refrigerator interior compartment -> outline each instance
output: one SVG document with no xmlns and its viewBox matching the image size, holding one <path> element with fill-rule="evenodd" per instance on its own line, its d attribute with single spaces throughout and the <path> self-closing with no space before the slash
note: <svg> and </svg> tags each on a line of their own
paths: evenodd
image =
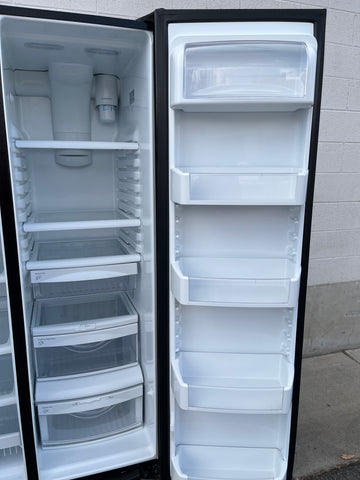
<svg viewBox="0 0 360 480">
<path fill-rule="evenodd" d="M 57 140 L 15 140 L 15 147 L 19 149 L 44 150 L 69 150 L 67 149 L 76 150 L 107 150 L 116 151 L 120 150 L 131 151 L 136 151 L 140 148 L 137 142 L 116 142 L 94 141 L 79 141 Z"/>
<path fill-rule="evenodd" d="M 46 232 L 55 231 L 78 230 L 87 230 L 111 228 L 140 227 L 140 219 L 131 217 L 123 212 L 114 210 L 115 211 L 80 211 L 76 212 L 72 211 L 58 212 L 40 212 L 33 214 L 23 225 L 24 232 Z"/>
<path fill-rule="evenodd" d="M 119 292 L 111 294 L 97 294 L 35 300 L 34 305 L 31 331 L 34 337 L 49 335 L 55 335 L 91 332 L 134 323 L 138 321 L 138 314 L 125 293 Z"/>
<path fill-rule="evenodd" d="M 197 204 L 209 205 L 213 204 L 248 205 L 302 205 L 305 201 L 308 172 L 291 173 L 283 172 L 274 173 L 269 169 L 264 168 L 262 172 L 253 172 L 249 169 L 219 167 L 217 172 L 210 167 L 207 172 L 205 167 L 199 170 L 195 167 L 186 168 L 182 167 L 171 169 L 171 201 L 181 204 Z"/>
<path fill-rule="evenodd" d="M 54 287 L 48 287 L 49 294 L 44 296 L 57 296 L 57 292 L 63 292 L 59 295 L 63 295 L 65 291 L 72 296 L 77 291 L 81 290 L 81 286 L 74 287 L 74 282 L 79 282 L 83 283 L 85 292 L 89 293 L 95 289 L 97 294 L 97 286 L 92 287 L 88 285 L 98 280 L 112 279 L 121 281 L 124 279 L 123 285 L 119 290 L 129 290 L 131 287 L 129 281 L 130 278 L 138 273 L 138 263 L 120 263 L 112 265 L 102 265 L 83 267 L 55 268 L 51 269 L 31 270 L 31 280 L 32 284 L 46 284 L 53 283 Z M 63 288 L 58 286 L 62 283 L 66 284 L 70 288 Z M 38 289 L 40 295 L 40 291 L 45 291 L 46 287 Z M 112 289 L 116 288 L 114 281 Z M 101 288 L 99 291 L 104 291 Z M 68 290 L 72 288 L 75 290 Z"/>
<path fill-rule="evenodd" d="M 140 255 L 129 250 L 128 246 L 119 239 L 114 238 L 98 238 L 92 239 L 49 241 L 37 241 L 31 255 L 30 259 L 26 264 L 27 270 L 73 268 L 80 267 L 88 267 L 136 262 L 140 262 Z"/>
<path fill-rule="evenodd" d="M 218 112 L 185 112 L 180 110 L 174 111 L 170 118 L 174 137 L 174 143 L 170 149 L 170 167 L 209 167 L 266 168 L 294 168 L 304 172 L 308 167 L 309 135 L 311 127 L 312 108 L 288 112 L 232 112 L 228 113 Z"/>
<path fill-rule="evenodd" d="M 127 368 L 112 369 L 112 370 L 101 372 L 94 372 L 78 377 L 48 378 L 50 379 L 37 379 L 35 391 L 35 403 L 37 404 L 90 397 L 107 394 L 112 391 L 116 391 L 139 385 L 143 383 L 143 376 L 139 363 Z"/>
<path fill-rule="evenodd" d="M 110 370 L 130 367 L 138 363 L 138 327 L 136 323 L 94 331 L 88 331 L 77 333 L 32 337 L 35 350 L 36 375 L 38 379 L 66 377 L 79 377 L 96 372 L 104 372 Z"/>
<path fill-rule="evenodd" d="M 196 445 L 180 445 L 176 446 L 175 454 L 171 459 L 171 475 L 173 480 L 202 480 L 206 479 L 223 480 L 284 480 L 286 476 L 287 463 L 279 450 L 268 448 L 246 448 L 226 446 Z"/>
<path fill-rule="evenodd" d="M 177 300 L 182 304 L 187 304 L 237 306 L 253 306 L 292 307 L 296 305 L 298 294 L 300 278 L 300 269 L 290 260 L 283 258 L 231 258 L 197 257 L 181 257 L 171 264 L 171 290 Z"/>
<path fill-rule="evenodd" d="M 284 308 L 240 308 L 224 307 L 186 306 L 176 303 L 175 310 L 175 318 L 176 326 L 179 330 L 178 341 L 182 352 L 221 352 L 225 353 L 282 354 L 290 356 L 296 331 L 296 320 L 297 310 Z"/>
<path fill-rule="evenodd" d="M 11 404 L 0 407 L 0 437 L 7 435 L 12 434 L 18 434 L 19 432 L 18 412 L 16 403 Z"/>
<path fill-rule="evenodd" d="M 180 352 L 172 362 L 172 386 L 176 400 L 182 409 L 206 409 L 218 411 L 227 411 L 257 413 L 285 413 L 289 411 L 291 402 L 294 368 L 285 356 L 276 354 L 269 355 L 260 354 L 217 353 L 197 352 Z"/>
<path fill-rule="evenodd" d="M 14 381 L 12 361 L 12 357 L 11 353 L 6 353 L 8 354 L 0 355 L 0 402 L 1 400 L 1 396 L 7 396 L 14 391 Z"/>
<path fill-rule="evenodd" d="M 142 425 L 143 399 L 143 385 L 138 385 L 122 391 L 116 391 L 97 397 L 88 397 L 81 400 L 75 399 L 68 402 L 44 404 L 37 404 L 42 447 L 61 445 L 101 439 L 107 436 L 118 434 L 131 430 Z"/>
</svg>

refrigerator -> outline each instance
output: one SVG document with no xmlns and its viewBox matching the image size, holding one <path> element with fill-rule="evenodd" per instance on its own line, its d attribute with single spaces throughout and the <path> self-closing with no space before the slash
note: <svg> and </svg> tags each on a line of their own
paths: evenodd
<svg viewBox="0 0 360 480">
<path fill-rule="evenodd" d="M 27 466 L 22 478 L 43 480 L 159 478 L 177 480 L 291 480 L 293 466 L 300 382 L 303 328 L 324 51 L 325 10 L 158 10 L 138 21 L 1 6 L 0 11 L 1 75 L 2 101 L 0 117 L 0 195 L 10 303 L 19 401 L 19 466 Z M 12 478 L 0 460 L 1 478 Z"/>
</svg>

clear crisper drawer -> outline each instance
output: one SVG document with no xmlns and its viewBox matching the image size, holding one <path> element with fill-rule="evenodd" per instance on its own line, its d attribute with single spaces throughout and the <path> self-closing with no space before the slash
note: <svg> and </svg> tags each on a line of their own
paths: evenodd
<svg viewBox="0 0 360 480">
<path fill-rule="evenodd" d="M 78 333 L 41 336 L 34 336 L 33 341 L 35 349 L 36 369 L 38 378 L 49 378 L 79 375 L 121 367 L 126 367 L 136 364 L 138 360 L 138 327 L 136 322 L 132 324 L 119 326 L 102 330 L 87 331 Z"/>
<path fill-rule="evenodd" d="M 41 403 L 37 405 L 38 410 L 42 446 L 48 446 L 75 443 L 98 439 L 112 435 L 118 434 L 140 426 L 142 422 L 142 384 L 128 389 L 96 397 L 92 397 L 64 402 Z"/>
<path fill-rule="evenodd" d="M 171 458 L 172 480 L 245 480 L 284 480 L 286 472 L 286 462 L 279 450 L 268 448 L 246 448 L 226 446 L 225 447 L 213 446 L 185 445 L 177 445 L 175 455 Z"/>
<path fill-rule="evenodd" d="M 293 306 L 297 303 L 300 275 L 300 269 L 296 269 L 296 265 L 289 260 L 282 258 L 231 258 L 183 257 L 172 264 L 171 281 L 172 292 L 180 303 L 191 304 L 244 305 L 253 306 L 257 305 L 282 306 Z"/>
<path fill-rule="evenodd" d="M 7 354 L 3 355 L 0 355 L 0 396 L 9 394 L 13 392 L 14 386 L 14 382 L 12 362 L 12 358 L 11 354 Z"/>
<path fill-rule="evenodd" d="M 113 293 L 115 294 L 85 295 L 48 299 L 36 300 L 34 306 L 32 324 L 32 336 L 53 335 L 58 334 L 75 333 L 98 330 L 137 322 L 138 316 L 134 308 L 125 293 Z"/>
<path fill-rule="evenodd" d="M 305 43 L 296 42 L 266 41 L 240 41 L 238 42 L 223 42 L 186 45 L 184 55 L 184 98 L 193 98 L 256 97 L 304 97 L 306 92 L 306 84 L 308 67 L 307 50 Z"/>
</svg>

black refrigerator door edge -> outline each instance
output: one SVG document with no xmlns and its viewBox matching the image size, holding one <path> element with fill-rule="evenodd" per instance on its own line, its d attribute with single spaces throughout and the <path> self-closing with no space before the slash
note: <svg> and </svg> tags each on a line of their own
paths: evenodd
<svg viewBox="0 0 360 480">
<path fill-rule="evenodd" d="M 83 23 L 103 25 L 127 28 L 143 30 L 147 30 L 148 28 L 147 24 L 140 20 L 135 20 L 112 17 L 106 16 L 86 14 L 51 10 L 34 9 L 30 8 L 16 7 L 4 5 L 0 5 L 0 15 L 4 15 L 31 18 L 52 20 L 65 21 L 79 23 Z"/>
<path fill-rule="evenodd" d="M 29 480 L 39 480 L 36 458 L 36 451 L 32 420 L 30 389 L 27 373 L 26 336 L 22 305 L 21 288 L 14 213 L 11 185 L 11 179 L 7 143 L 6 128 L 3 97 L 1 88 L 0 96 L 0 201 L 6 262 L 8 277 L 9 297 L 13 334 L 14 352 L 16 364 L 16 376 L 18 387 L 20 414 L 27 474 Z M 148 30 L 149 26 L 143 21 L 65 12 L 17 7 L 0 5 L 0 15 L 94 24 L 143 30 Z M 141 463 L 114 470 L 80 478 L 78 480 L 136 480 L 148 478 L 159 470 L 157 459 Z M 0 87 L 2 84 L 2 77 L 0 72 Z"/>
<path fill-rule="evenodd" d="M 170 479 L 170 444 L 169 351 L 169 295 L 165 292 L 169 292 L 169 208 L 168 107 L 168 25 L 171 23 L 265 21 L 294 22 L 314 23 L 314 35 L 318 43 L 316 82 L 309 159 L 309 173 L 305 212 L 300 289 L 298 309 L 292 413 L 287 474 L 287 480 L 292 480 L 292 476 L 295 452 L 297 423 L 298 415 L 305 309 L 311 226 L 312 211 L 320 112 L 325 36 L 326 9 L 296 9 L 193 10 L 175 10 L 157 9 L 152 13 L 141 18 L 154 31 L 155 65 L 155 146 L 157 247 L 158 257 L 157 269 L 158 294 L 158 308 L 159 336 L 158 340 L 159 384 L 159 441 L 160 479 L 165 480 Z"/>
<path fill-rule="evenodd" d="M 28 478 L 32 480 L 38 480 L 36 457 L 36 453 L 32 419 L 30 390 L 27 372 L 26 337 L 22 305 L 18 256 L 17 247 L 16 232 L 11 185 L 11 179 L 7 145 L 6 128 L 2 88 L 0 94 L 0 202 L 2 219 L 3 235 L 8 286 L 14 349 L 15 362 L 20 414 L 25 460 Z M 0 87 L 2 84 L 2 73 L 0 69 Z"/>
<path fill-rule="evenodd" d="M 296 341 L 295 354 L 295 368 L 293 394 L 293 400 L 291 426 L 290 442 L 287 480 L 292 480 L 292 475 L 295 456 L 296 437 L 298 420 L 300 393 L 302 358 L 306 302 L 307 282 L 309 262 L 309 256 L 314 192 L 319 129 L 323 75 L 325 40 L 326 12 L 325 10 L 314 24 L 314 34 L 318 44 L 316 70 L 313 114 L 311 132 L 309 158 L 309 171 L 305 209 L 304 231 L 303 236 L 301 275 L 298 308 L 298 317 Z"/>
</svg>

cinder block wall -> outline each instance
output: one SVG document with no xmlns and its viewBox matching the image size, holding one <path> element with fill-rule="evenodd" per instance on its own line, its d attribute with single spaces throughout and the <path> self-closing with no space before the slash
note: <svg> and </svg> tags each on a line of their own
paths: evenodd
<svg viewBox="0 0 360 480">
<path fill-rule="evenodd" d="M 289 0 L 72 0 L 0 0 L 0 4 L 7 4 L 47 9 L 63 10 L 128 18 L 136 18 L 150 12 L 156 8 L 308 8 L 328 8 L 326 39 L 325 70 L 320 131 L 320 138 L 314 208 L 304 350 L 304 355 L 315 355 L 350 348 L 360 347 L 360 0 L 302 0 L 300 2 Z"/>
</svg>

